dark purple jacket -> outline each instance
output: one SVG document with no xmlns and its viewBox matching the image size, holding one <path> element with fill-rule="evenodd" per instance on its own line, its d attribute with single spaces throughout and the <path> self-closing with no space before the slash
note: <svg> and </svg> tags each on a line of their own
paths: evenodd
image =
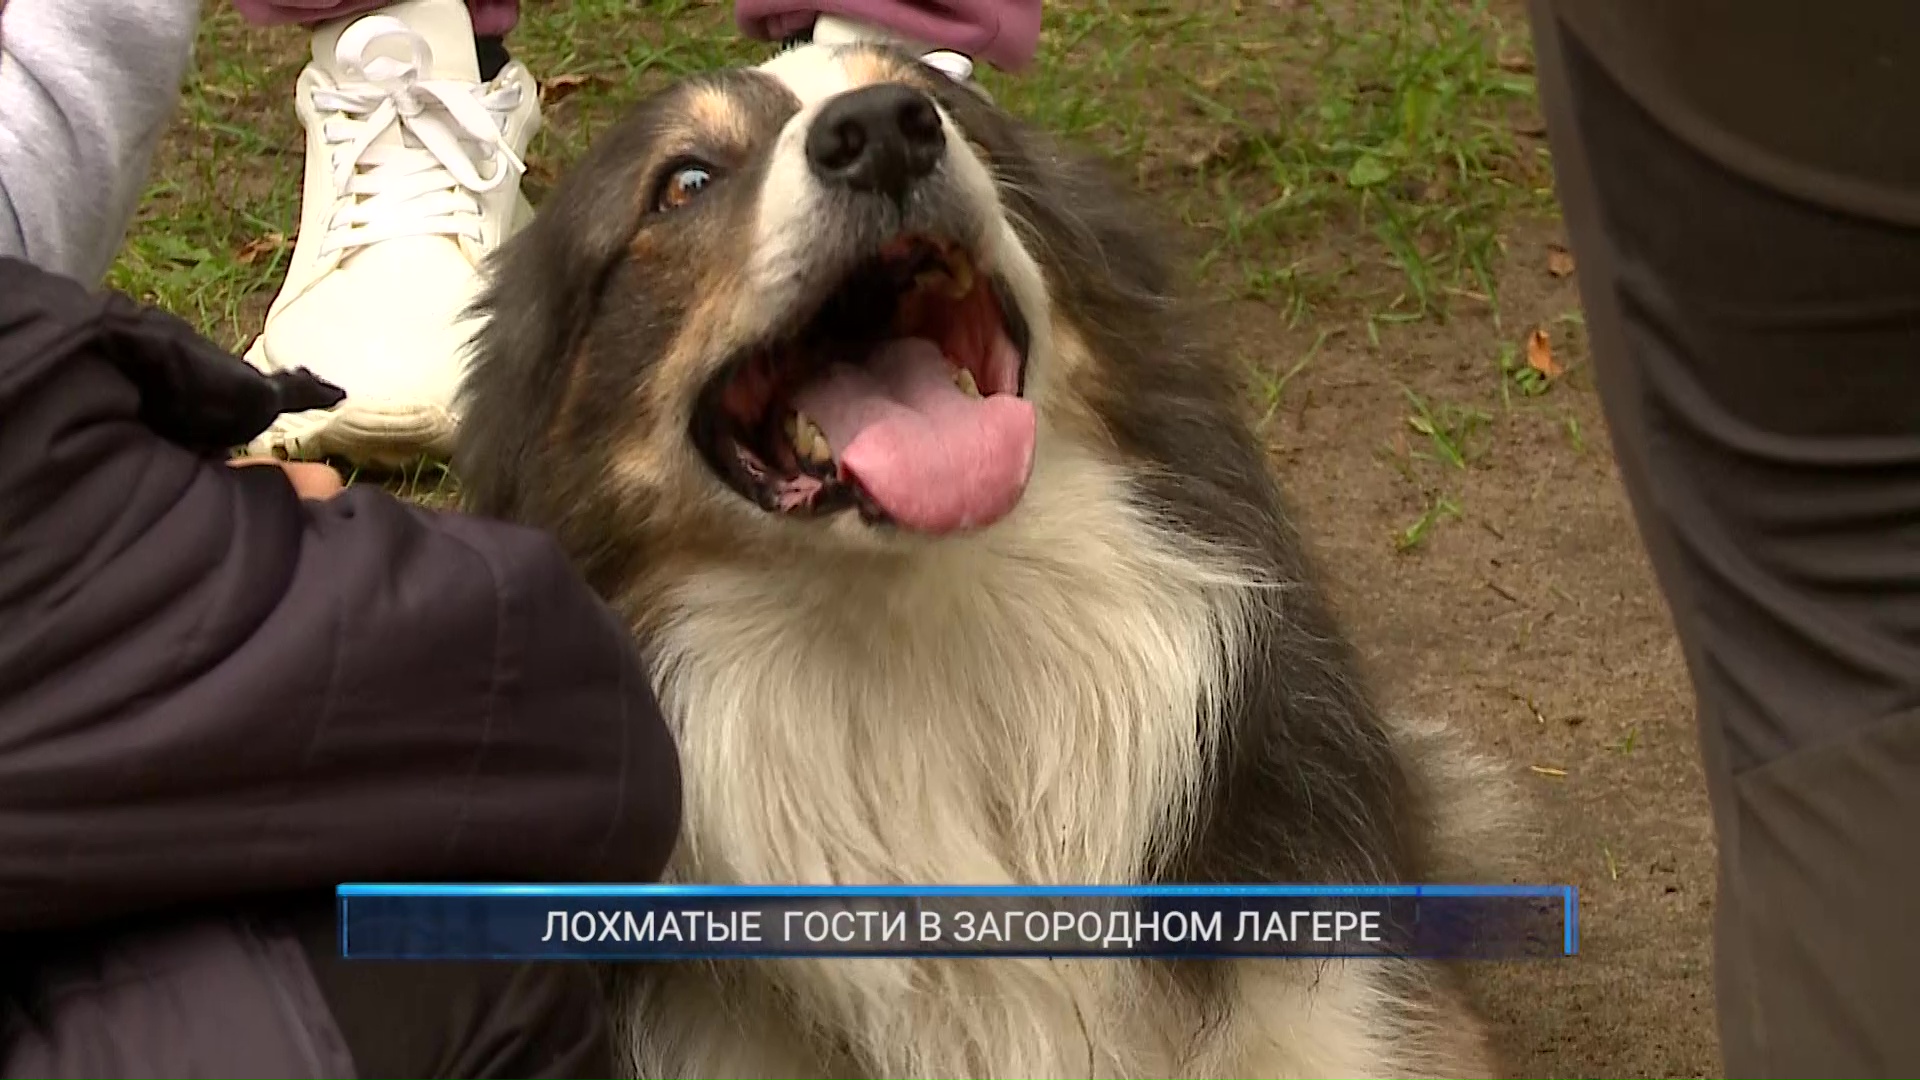
<svg viewBox="0 0 1920 1080">
<path fill-rule="evenodd" d="M 16 944 L 155 912 L 179 912 L 169 928 L 82 963 L 28 974 L 53 980 L 51 1021 L 29 1028 L 0 1017 L 0 1075 L 341 1073 L 342 1060 L 311 1044 L 299 1064 L 164 1042 L 155 1032 L 278 1031 L 323 1043 L 328 1033 L 293 946 L 255 934 L 239 916 L 249 898 L 323 889 L 348 880 L 650 880 L 661 870 L 678 830 L 679 788 L 675 750 L 624 627 L 584 586 L 550 538 L 521 527 L 413 507 L 375 488 L 355 486 L 329 502 L 300 502 L 279 469 L 225 467 L 222 448 L 246 441 L 282 409 L 330 404 L 339 394 L 312 379 L 263 377 L 173 319 L 10 260 L 0 260 L 0 969 Z"/>
</svg>

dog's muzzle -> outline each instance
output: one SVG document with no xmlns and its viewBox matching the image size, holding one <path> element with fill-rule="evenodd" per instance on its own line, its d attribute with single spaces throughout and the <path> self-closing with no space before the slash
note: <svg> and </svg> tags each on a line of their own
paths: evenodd
<svg viewBox="0 0 1920 1080">
<path fill-rule="evenodd" d="M 866 521 L 932 536 L 992 525 L 1019 503 L 1033 464 L 1037 416 L 1023 395 L 1029 327 L 983 243 L 997 217 L 989 180 L 966 176 L 973 163 L 955 143 L 932 96 L 905 84 L 875 84 L 827 99 L 781 152 L 804 154 L 804 181 L 791 192 L 768 191 L 761 208 L 771 252 L 756 299 L 776 328 L 730 358 L 697 407 L 692 437 L 723 481 L 764 510 L 794 517 L 818 517 L 856 509 Z M 788 156 L 785 175 L 797 179 L 801 164 Z"/>
</svg>

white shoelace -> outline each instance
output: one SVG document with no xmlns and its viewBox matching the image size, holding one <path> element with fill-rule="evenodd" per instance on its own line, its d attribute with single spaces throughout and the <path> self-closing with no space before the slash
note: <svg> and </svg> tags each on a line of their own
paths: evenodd
<svg viewBox="0 0 1920 1080">
<path fill-rule="evenodd" d="M 462 236 L 479 241 L 482 210 L 479 198 L 527 168 L 504 137 L 505 117 L 520 105 L 522 90 L 517 84 L 497 87 L 424 77 L 432 70 L 432 51 L 427 41 L 395 17 L 374 15 L 349 25 L 335 46 L 338 69 L 348 77 L 336 88 L 314 92 L 314 106 L 325 114 L 321 134 L 331 149 L 335 191 L 343 198 L 322 241 L 323 254 L 353 249 L 408 235 Z M 366 54 L 375 42 L 397 38 L 411 52 L 411 62 Z M 375 140 L 397 125 L 400 144 L 374 145 Z M 481 176 L 480 166 L 492 164 L 491 176 Z"/>
</svg>

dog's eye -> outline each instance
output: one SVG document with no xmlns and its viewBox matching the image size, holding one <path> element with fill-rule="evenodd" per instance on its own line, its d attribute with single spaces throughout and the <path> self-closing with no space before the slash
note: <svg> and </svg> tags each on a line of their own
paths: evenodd
<svg viewBox="0 0 1920 1080">
<path fill-rule="evenodd" d="M 679 209 L 692 201 L 715 180 L 714 170 L 704 164 L 689 162 L 674 167 L 664 178 L 655 201 L 655 209 L 663 212 Z"/>
</svg>

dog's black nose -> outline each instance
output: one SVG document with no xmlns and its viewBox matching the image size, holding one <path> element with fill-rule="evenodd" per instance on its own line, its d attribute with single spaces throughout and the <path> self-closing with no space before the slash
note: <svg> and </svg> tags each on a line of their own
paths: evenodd
<svg viewBox="0 0 1920 1080">
<path fill-rule="evenodd" d="M 945 149 L 945 135 L 939 113 L 930 95 L 901 84 L 881 84 L 847 92 L 829 102 L 815 119 L 807 135 L 806 152 L 813 171 L 824 183 L 901 198 L 915 181 L 932 173 Z"/>
</svg>

